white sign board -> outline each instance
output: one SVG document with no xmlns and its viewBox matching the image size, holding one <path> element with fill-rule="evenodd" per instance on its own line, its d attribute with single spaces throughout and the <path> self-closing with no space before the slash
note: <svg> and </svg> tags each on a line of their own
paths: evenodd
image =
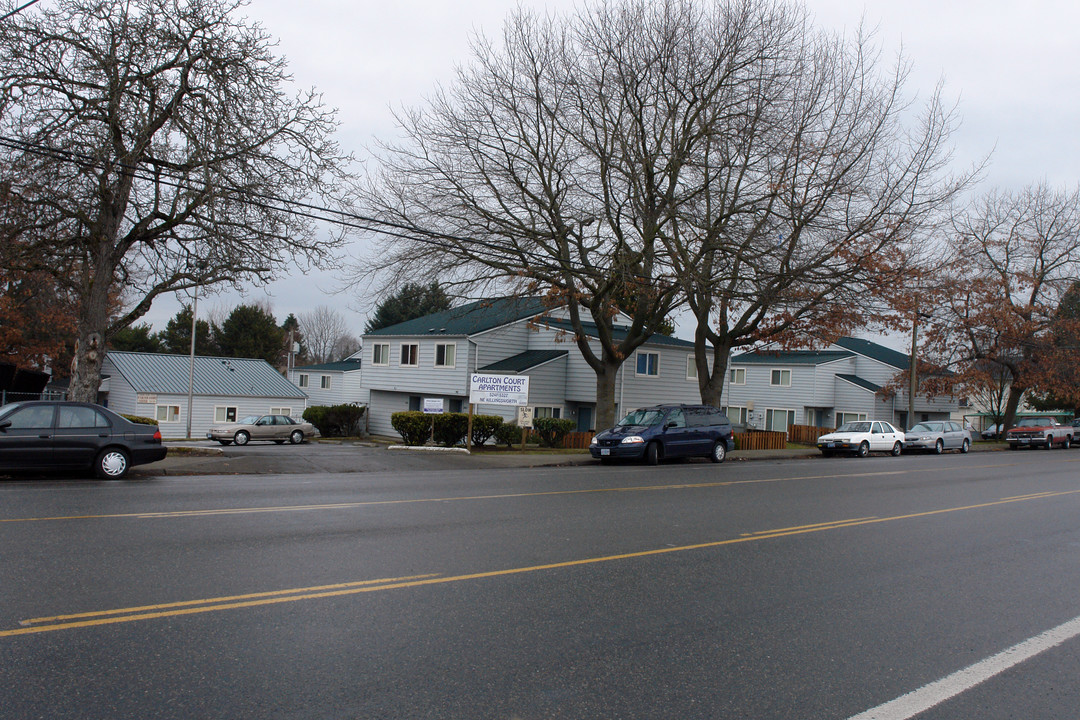
<svg viewBox="0 0 1080 720">
<path fill-rule="evenodd" d="M 150 393 L 137 393 L 137 404 L 144 404 L 157 405 L 157 395 Z"/>
<path fill-rule="evenodd" d="M 529 376 L 509 375 L 496 375 L 477 373 L 472 373 L 470 379 L 470 403 L 477 404 L 515 405 L 528 405 Z"/>
<path fill-rule="evenodd" d="M 444 411 L 443 398 L 424 398 L 422 410 L 424 414 L 442 414 Z"/>
<path fill-rule="evenodd" d="M 535 408 L 531 406 L 518 406 L 517 411 L 517 423 L 519 427 L 532 429 L 533 423 Z"/>
</svg>

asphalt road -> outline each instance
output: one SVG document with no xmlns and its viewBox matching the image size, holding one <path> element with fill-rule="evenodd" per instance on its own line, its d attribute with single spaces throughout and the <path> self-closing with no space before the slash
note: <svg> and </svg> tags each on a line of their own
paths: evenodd
<svg viewBox="0 0 1080 720">
<path fill-rule="evenodd" d="M 612 467 L 404 470 L 380 472 L 142 477 L 133 482 L 53 480 L 0 482 L 0 718 L 855 718 L 1072 718 L 1078 715 L 1080 535 L 1080 451 L 1027 452 L 944 456 Z"/>
</svg>

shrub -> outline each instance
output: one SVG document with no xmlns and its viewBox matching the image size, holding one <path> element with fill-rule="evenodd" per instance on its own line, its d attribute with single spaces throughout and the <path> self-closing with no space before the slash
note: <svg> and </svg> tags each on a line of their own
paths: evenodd
<svg viewBox="0 0 1080 720">
<path fill-rule="evenodd" d="M 158 425 L 157 419 L 141 416 L 121 414 L 121 416 L 130 421 L 137 424 L 152 425 Z"/>
<path fill-rule="evenodd" d="M 435 441 L 447 447 L 452 447 L 464 443 L 468 430 L 468 415 L 464 413 L 444 413 L 433 415 L 434 425 L 434 437 Z"/>
<path fill-rule="evenodd" d="M 565 419 L 545 417 L 535 419 L 533 424 L 540 441 L 541 446 L 551 448 L 560 447 L 566 435 L 574 429 L 575 425 L 573 421 L 569 419 Z"/>
<path fill-rule="evenodd" d="M 504 424 L 502 417 L 491 415 L 474 415 L 472 426 L 472 434 L 471 441 L 473 445 L 482 445 L 495 435 L 499 427 Z"/>
<path fill-rule="evenodd" d="M 418 411 L 404 411 L 391 414 L 391 423 L 393 427 L 400 435 L 404 443 L 408 445 L 422 445 L 430 438 L 432 427 L 432 421 L 430 416 Z"/>
<path fill-rule="evenodd" d="M 516 425 L 504 423 L 499 425 L 495 428 L 494 435 L 497 444 L 503 444 L 511 447 L 520 445 L 522 440 L 522 428 Z"/>
<path fill-rule="evenodd" d="M 330 406 L 313 406 L 306 408 L 302 416 L 304 420 L 313 424 L 323 437 L 350 437 L 360 434 L 362 421 L 367 408 L 357 403 L 349 403 Z"/>
</svg>

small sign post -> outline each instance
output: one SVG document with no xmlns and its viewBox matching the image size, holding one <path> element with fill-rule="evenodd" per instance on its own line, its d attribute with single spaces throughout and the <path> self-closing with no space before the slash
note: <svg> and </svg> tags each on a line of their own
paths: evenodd
<svg viewBox="0 0 1080 720">
<path fill-rule="evenodd" d="M 533 427 L 533 422 L 535 410 L 534 406 L 517 406 L 517 423 L 522 429 L 522 434 L 521 449 L 523 452 L 525 448 L 527 431 Z"/>
<path fill-rule="evenodd" d="M 444 412 L 442 398 L 423 398 L 422 412 L 433 416 Z M 434 442 L 434 417 L 432 417 L 431 441 Z"/>
</svg>

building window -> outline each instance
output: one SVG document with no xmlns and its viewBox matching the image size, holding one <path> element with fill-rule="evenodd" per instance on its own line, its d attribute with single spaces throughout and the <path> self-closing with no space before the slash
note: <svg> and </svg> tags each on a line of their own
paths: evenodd
<svg viewBox="0 0 1080 720">
<path fill-rule="evenodd" d="M 729 418 L 730 422 L 734 425 L 740 425 L 745 426 L 748 422 L 748 412 L 746 407 L 732 406 L 720 408 Z"/>
<path fill-rule="evenodd" d="M 292 416 L 292 411 L 291 407 L 271 407 L 269 410 L 269 414 L 274 415 Z"/>
<path fill-rule="evenodd" d="M 659 353 L 647 352 L 637 352 L 637 365 L 636 374 L 640 376 L 658 376 Z"/>
<path fill-rule="evenodd" d="M 417 412 L 422 410 L 422 398 L 419 396 L 409 396 L 409 411 Z"/>
<path fill-rule="evenodd" d="M 786 432 L 789 425 L 795 424 L 795 411 L 782 409 L 767 409 L 765 421 L 766 426 L 765 429 L 771 431 Z"/>
<path fill-rule="evenodd" d="M 307 388 L 309 385 L 309 375 L 305 373 L 300 373 L 298 380 L 298 387 L 303 388 Z"/>
<path fill-rule="evenodd" d="M 178 405 L 158 405 L 156 408 L 156 418 L 158 422 L 178 422 L 179 418 L 180 410 Z"/>
<path fill-rule="evenodd" d="M 839 412 L 837 414 L 837 428 L 849 422 L 862 421 L 868 420 L 868 416 L 867 413 Z"/>
<path fill-rule="evenodd" d="M 746 381 L 746 368 L 733 369 L 730 370 L 730 384 L 735 385 L 745 385 Z"/>
<path fill-rule="evenodd" d="M 556 419 L 561 418 L 561 407 L 543 407 L 539 406 L 534 408 L 534 418 L 554 418 Z"/>
<path fill-rule="evenodd" d="M 320 387 L 324 390 L 329 390 L 331 387 L 331 376 L 323 375 L 321 378 L 321 382 Z"/>
<path fill-rule="evenodd" d="M 405 367 L 418 367 L 418 344 L 412 343 L 403 343 L 400 347 L 400 366 Z"/>
<path fill-rule="evenodd" d="M 388 344 L 373 344 L 372 364 L 378 366 L 389 366 L 389 359 L 390 345 Z"/>
<path fill-rule="evenodd" d="M 693 355 L 687 357 L 687 365 L 686 378 L 689 380 L 694 380 L 698 379 L 698 372 L 696 364 L 696 359 Z"/>
<path fill-rule="evenodd" d="M 784 370 L 775 369 L 771 371 L 770 386 L 790 387 L 791 383 L 791 370 Z"/>
<path fill-rule="evenodd" d="M 216 423 L 231 422 L 236 422 L 238 414 L 238 409 L 234 406 L 215 406 L 214 413 L 214 420 Z M 306 378 L 306 376 L 301 376 L 302 378 Z"/>
<path fill-rule="evenodd" d="M 456 344 L 436 343 L 435 363 L 435 367 L 440 367 L 451 368 L 455 367 L 456 359 Z"/>
</svg>

